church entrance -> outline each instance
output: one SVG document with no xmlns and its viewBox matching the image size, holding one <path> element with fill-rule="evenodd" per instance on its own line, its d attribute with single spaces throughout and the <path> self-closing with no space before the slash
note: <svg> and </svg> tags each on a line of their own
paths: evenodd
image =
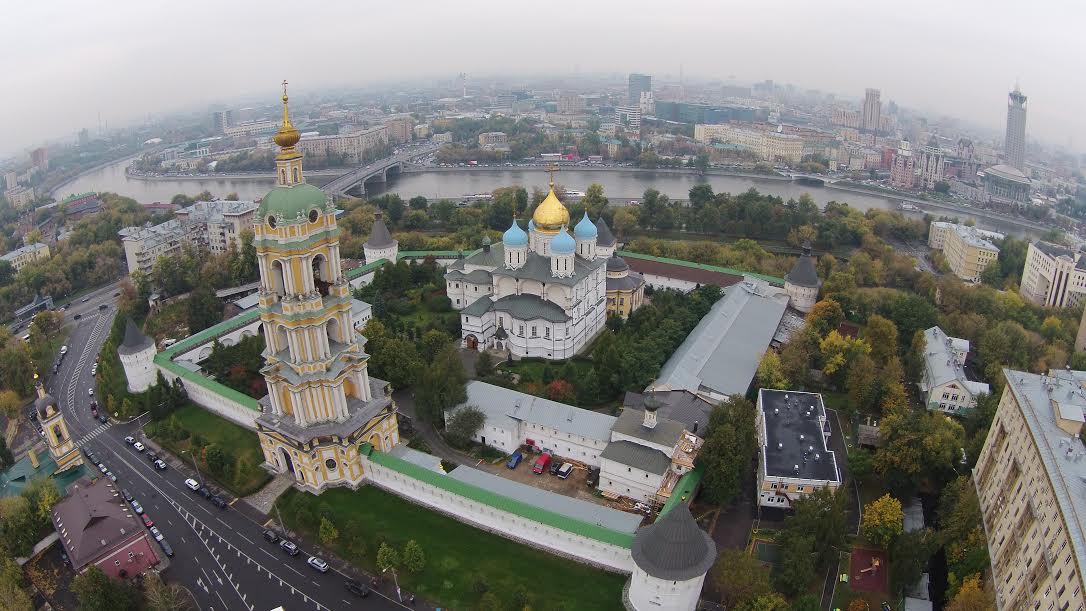
<svg viewBox="0 0 1086 611">
<path fill-rule="evenodd" d="M 466 346 L 469 349 L 474 350 L 478 350 L 478 339 L 474 335 L 470 335 L 465 338 Z"/>
<path fill-rule="evenodd" d="M 279 447 L 280 460 L 281 468 L 290 473 L 295 474 L 294 466 L 291 458 L 289 454 L 285 449 Z"/>
</svg>

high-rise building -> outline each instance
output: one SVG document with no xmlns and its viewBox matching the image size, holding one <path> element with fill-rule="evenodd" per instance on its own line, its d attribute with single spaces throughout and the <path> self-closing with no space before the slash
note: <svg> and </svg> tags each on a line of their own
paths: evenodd
<svg viewBox="0 0 1086 611">
<path fill-rule="evenodd" d="M 633 73 L 629 75 L 628 86 L 628 104 L 633 105 L 639 105 L 641 100 L 641 94 L 644 92 L 652 92 L 652 77 L 649 75 Z"/>
<path fill-rule="evenodd" d="M 399 144 L 412 141 L 414 120 L 409 114 L 388 119 L 383 124 L 388 128 L 387 133 L 388 141 L 392 143 Z"/>
<path fill-rule="evenodd" d="M 233 125 L 233 112 L 230 110 L 214 111 L 212 117 L 213 128 L 220 133 L 225 133 L 227 129 Z"/>
<path fill-rule="evenodd" d="M 862 129 L 871 132 L 878 132 L 881 124 L 881 113 L 880 90 L 872 88 L 865 89 L 865 97 L 863 106 Z"/>
<path fill-rule="evenodd" d="M 1026 108 L 1027 98 L 1016 85 L 1015 90 L 1009 93 L 1008 98 L 1007 118 L 1005 140 L 1005 156 L 1006 164 L 1023 171 L 1025 170 L 1025 148 Z"/>
<path fill-rule="evenodd" d="M 1029 245 L 1023 269 L 1019 293 L 1024 299 L 1036 305 L 1059 308 L 1077 306 L 1082 303 L 1083 294 L 1086 293 L 1086 259 L 1081 251 L 1076 251 L 1063 246 L 1042 241 L 1036 241 Z"/>
<path fill-rule="evenodd" d="M 1086 605 L 1084 522 L 1086 498 L 1082 491 L 1086 480 L 1086 448 L 1080 438 L 1086 406 L 1086 371 L 1052 370 L 1046 375 L 1003 369 L 1007 382 L 973 473 L 990 558 L 997 610 L 1045 609 L 1078 610 Z"/>
<path fill-rule="evenodd" d="M 894 156 L 891 167 L 891 182 L 892 186 L 902 189 L 910 189 L 914 187 L 916 179 L 916 174 L 915 167 L 916 161 L 911 148 L 911 143 L 907 140 L 903 140 L 900 144 L 897 152 Z"/>
<path fill-rule="evenodd" d="M 40 147 L 31 151 L 30 155 L 33 166 L 37 169 L 44 172 L 44 171 L 48 170 L 49 163 L 48 158 L 48 150 L 44 147 Z"/>
</svg>

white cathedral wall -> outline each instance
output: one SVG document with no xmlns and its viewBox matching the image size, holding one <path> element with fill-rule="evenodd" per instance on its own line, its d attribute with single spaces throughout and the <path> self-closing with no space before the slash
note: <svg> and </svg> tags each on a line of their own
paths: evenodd
<svg viewBox="0 0 1086 611">
<path fill-rule="evenodd" d="M 628 593 L 628 599 L 631 607 L 636 611 L 656 611 L 664 609 L 675 611 L 691 610 L 696 609 L 705 578 L 704 574 L 693 579 L 678 582 L 651 577 L 644 571 L 635 565 L 631 578 Z"/>
<path fill-rule="evenodd" d="M 645 273 L 643 276 L 647 284 L 658 290 L 673 289 L 685 293 L 692 291 L 697 287 L 697 283 L 689 281 L 658 275 Z"/>
<path fill-rule="evenodd" d="M 189 399 L 202 407 L 239 425 L 252 430 L 256 430 L 255 420 L 260 416 L 261 412 L 250 409 L 215 392 L 199 384 L 182 380 Z M 161 367 L 155 366 L 171 384 L 177 376 L 171 372 Z"/>
<path fill-rule="evenodd" d="M 216 338 L 210 338 L 205 342 L 175 356 L 174 361 L 181 360 L 198 363 L 210 357 L 214 340 L 217 339 L 223 346 L 232 346 L 238 343 L 243 338 L 259 333 L 262 322 L 259 318 L 246 325 Z"/>
<path fill-rule="evenodd" d="M 539 523 L 449 492 L 374 463 L 364 458 L 364 469 L 368 480 L 388 491 L 461 521 L 485 530 L 528 545 L 546 550 L 551 553 L 612 571 L 627 574 L 635 570 L 630 549 L 602 542 Z"/>
</svg>

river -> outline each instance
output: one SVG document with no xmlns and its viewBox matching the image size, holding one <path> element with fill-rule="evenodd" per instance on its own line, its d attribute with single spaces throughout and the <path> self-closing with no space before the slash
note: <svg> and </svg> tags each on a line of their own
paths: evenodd
<svg viewBox="0 0 1086 611">
<path fill-rule="evenodd" d="M 646 189 L 654 188 L 673 199 L 686 199 L 692 186 L 707 181 L 715 192 L 741 193 L 753 187 L 760 192 L 790 200 L 808 192 L 821 207 L 833 200 L 844 202 L 859 210 L 896 208 L 896 199 L 868 193 L 859 193 L 831 187 L 813 186 L 775 179 L 725 175 L 698 175 L 618 169 L 598 170 L 562 169 L 555 178 L 567 189 L 585 191 L 591 183 L 600 183 L 610 201 L 618 203 L 640 198 Z M 235 192 L 242 199 L 261 198 L 274 184 L 274 178 L 210 178 L 143 180 L 128 177 L 123 169 L 134 160 L 126 159 L 89 172 L 58 188 L 54 196 L 59 199 L 69 194 L 93 191 L 108 191 L 130 197 L 142 203 L 167 202 L 176 194 L 194 195 L 205 190 L 220 198 Z M 368 195 L 378 195 L 384 192 L 395 192 L 407 198 L 420 195 L 430 198 L 455 198 L 469 194 L 486 193 L 503 186 L 522 185 L 529 189 L 547 185 L 548 175 L 544 169 L 481 168 L 447 171 L 411 172 L 392 178 L 386 185 L 370 183 Z M 953 213 L 961 219 L 974 219 L 981 228 L 1018 235 L 1039 236 L 1041 232 L 1002 220 L 962 213 Z M 316 185 L 324 184 L 331 178 L 323 176 L 309 179 Z M 934 215 L 945 214 L 936 209 L 930 209 Z M 920 213 L 906 213 L 918 218 Z"/>
</svg>

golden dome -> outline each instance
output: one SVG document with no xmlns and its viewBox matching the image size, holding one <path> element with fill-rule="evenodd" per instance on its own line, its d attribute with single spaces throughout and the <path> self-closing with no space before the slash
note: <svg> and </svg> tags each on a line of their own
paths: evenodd
<svg viewBox="0 0 1086 611">
<path fill-rule="evenodd" d="M 300 133 L 292 124 L 290 120 L 288 108 L 288 97 L 286 89 L 287 82 L 284 80 L 282 101 L 283 105 L 283 114 L 281 126 L 273 137 L 274 142 L 282 148 L 286 149 L 295 145 L 300 139 Z"/>
<path fill-rule="evenodd" d="M 556 232 L 564 226 L 569 224 L 570 220 L 570 215 L 568 210 L 562 202 L 557 198 L 552 185 L 551 189 L 546 197 L 535 210 L 532 219 L 536 230 L 551 233 Z"/>
</svg>

